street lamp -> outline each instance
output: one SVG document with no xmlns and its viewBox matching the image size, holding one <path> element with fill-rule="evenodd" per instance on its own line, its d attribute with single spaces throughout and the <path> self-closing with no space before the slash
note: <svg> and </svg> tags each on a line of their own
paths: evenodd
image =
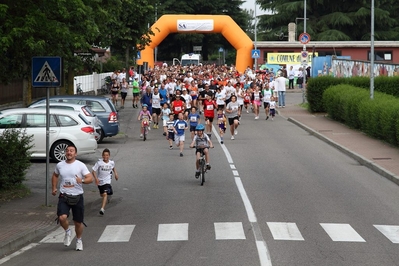
<svg viewBox="0 0 399 266">
<path fill-rule="evenodd" d="M 254 1 L 254 14 L 255 18 L 254 29 L 254 49 L 257 50 L 257 22 L 256 1 Z M 257 68 L 257 59 L 255 56 L 254 61 L 255 67 L 254 69 L 256 72 Z"/>
</svg>

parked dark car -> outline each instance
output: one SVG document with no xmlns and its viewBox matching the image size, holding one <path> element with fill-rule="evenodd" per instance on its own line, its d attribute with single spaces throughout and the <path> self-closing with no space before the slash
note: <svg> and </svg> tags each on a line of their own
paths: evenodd
<svg viewBox="0 0 399 266">
<path fill-rule="evenodd" d="M 108 97 L 97 96 L 79 95 L 60 95 L 56 96 L 50 96 L 50 102 L 60 102 L 67 103 L 84 105 L 88 106 L 93 113 L 95 113 L 98 118 L 101 122 L 101 128 L 102 128 L 98 142 L 100 143 L 104 137 L 111 137 L 117 135 L 119 132 L 119 125 L 118 114 L 117 110 L 111 101 Z M 42 98 L 35 102 L 30 105 L 29 106 L 45 103 L 47 98 Z"/>
</svg>

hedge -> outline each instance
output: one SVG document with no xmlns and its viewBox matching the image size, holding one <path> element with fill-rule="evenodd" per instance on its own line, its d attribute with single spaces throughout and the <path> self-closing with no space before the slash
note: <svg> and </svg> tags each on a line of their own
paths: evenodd
<svg viewBox="0 0 399 266">
<path fill-rule="evenodd" d="M 344 123 L 349 126 L 360 130 L 371 136 L 385 141 L 399 147 L 399 99 L 393 96 L 378 92 L 374 92 L 374 98 L 370 99 L 369 91 L 350 85 L 341 84 L 330 87 L 324 91 L 321 101 L 329 117 L 340 122 Z"/>
</svg>

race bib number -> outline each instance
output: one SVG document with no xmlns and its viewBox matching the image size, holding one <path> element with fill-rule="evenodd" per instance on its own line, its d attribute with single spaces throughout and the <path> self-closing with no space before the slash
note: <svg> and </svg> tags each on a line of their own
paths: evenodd
<svg viewBox="0 0 399 266">
<path fill-rule="evenodd" d="M 197 117 L 196 116 L 192 116 L 190 119 L 191 122 L 197 122 Z"/>
<path fill-rule="evenodd" d="M 254 100 L 257 101 L 259 101 L 259 96 L 254 96 Z"/>
<path fill-rule="evenodd" d="M 153 99 L 153 104 L 158 104 L 160 102 L 159 99 Z"/>
<path fill-rule="evenodd" d="M 63 184 L 63 187 L 68 188 L 74 187 L 74 180 L 68 179 L 70 180 L 65 180 Z"/>
<path fill-rule="evenodd" d="M 196 91 L 192 90 L 191 93 L 192 97 L 193 96 L 197 95 Z"/>
<path fill-rule="evenodd" d="M 214 110 L 214 106 L 212 105 L 207 105 L 207 109 L 206 107 L 207 110 L 212 110 L 210 111 Z"/>
<path fill-rule="evenodd" d="M 178 124 L 178 129 L 185 129 L 185 125 L 183 124 Z"/>
<path fill-rule="evenodd" d="M 181 106 L 177 106 L 176 108 L 175 106 L 175 110 L 179 112 L 183 109 L 182 108 Z"/>
</svg>

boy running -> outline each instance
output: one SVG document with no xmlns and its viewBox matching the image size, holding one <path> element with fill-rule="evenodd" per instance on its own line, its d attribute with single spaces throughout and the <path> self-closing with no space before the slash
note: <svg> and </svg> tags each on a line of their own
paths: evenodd
<svg viewBox="0 0 399 266">
<path fill-rule="evenodd" d="M 116 180 L 118 180 L 118 174 L 115 167 L 115 162 L 112 160 L 110 160 L 110 153 L 109 149 L 104 149 L 102 153 L 102 161 L 100 158 L 92 168 L 92 173 L 95 179 L 96 184 L 98 187 L 101 197 L 103 198 L 101 208 L 99 212 L 103 216 L 105 211 L 105 206 L 107 202 L 108 194 L 110 197 L 113 193 L 111 184 L 112 172 L 113 172 Z"/>
</svg>

